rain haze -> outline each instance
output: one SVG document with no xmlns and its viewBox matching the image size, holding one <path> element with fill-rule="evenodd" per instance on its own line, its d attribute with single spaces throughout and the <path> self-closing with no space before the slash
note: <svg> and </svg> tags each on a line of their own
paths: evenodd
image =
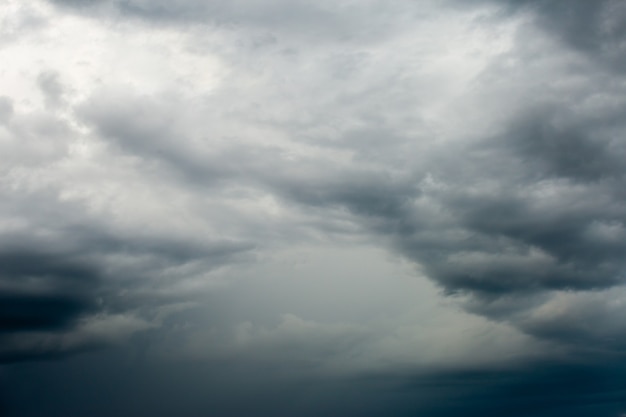
<svg viewBox="0 0 626 417">
<path fill-rule="evenodd" d="M 0 3 L 0 416 L 193 417 L 457 417 L 624 417 L 626 410 L 626 2 L 617 0 L 5 0 Z"/>
</svg>

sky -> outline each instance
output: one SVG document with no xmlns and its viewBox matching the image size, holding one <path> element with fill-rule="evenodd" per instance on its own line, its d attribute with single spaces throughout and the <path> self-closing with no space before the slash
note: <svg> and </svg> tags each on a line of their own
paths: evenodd
<svg viewBox="0 0 626 417">
<path fill-rule="evenodd" d="M 485 417 L 626 416 L 626 3 L 614 0 L 33 0 L 3 0 L 0 9 L 0 415 L 11 417 L 61 416 L 364 417 Z"/>
</svg>

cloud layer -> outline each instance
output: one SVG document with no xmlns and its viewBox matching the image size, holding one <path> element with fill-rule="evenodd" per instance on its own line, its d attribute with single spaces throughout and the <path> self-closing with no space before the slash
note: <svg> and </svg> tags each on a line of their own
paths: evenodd
<svg viewBox="0 0 626 417">
<path fill-rule="evenodd" d="M 213 407 L 219 415 L 252 415 L 254 408 L 268 415 L 490 415 L 619 415 L 623 410 L 623 368 L 626 255 L 625 76 L 626 10 L 619 1 L 423 1 L 388 4 L 378 1 L 244 1 L 41 0 L 27 5 L 13 0 L 0 7 L 0 58 L 3 63 L 0 114 L 0 356 L 12 414 L 157 415 L 164 412 L 193 415 Z M 66 372 L 75 375 L 67 387 L 83 398 L 117 386 L 110 408 L 49 393 L 38 407 L 25 401 L 34 374 L 52 388 Z M 127 379 L 98 363 L 132 363 Z M 84 371 L 102 383 L 82 387 Z M 136 408 L 125 406 L 133 389 L 139 398 Z M 283 404 L 282 388 L 299 401 Z M 157 395 L 165 400 L 152 408 L 146 398 Z M 250 409 L 237 405 L 239 396 L 249 398 Z M 166 382 L 173 375 L 182 388 Z M 210 396 L 195 386 L 209 386 Z"/>
</svg>

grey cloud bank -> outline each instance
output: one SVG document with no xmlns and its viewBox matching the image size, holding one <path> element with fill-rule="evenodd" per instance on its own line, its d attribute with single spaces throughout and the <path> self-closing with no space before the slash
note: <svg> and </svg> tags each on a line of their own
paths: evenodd
<svg viewBox="0 0 626 417">
<path fill-rule="evenodd" d="M 626 411 L 624 377 L 626 248 L 625 75 L 623 61 L 626 10 L 619 1 L 474 1 L 364 2 L 56 0 L 0 5 L 0 59 L 3 63 L 0 111 L 0 412 L 10 416 L 63 415 L 202 415 L 481 416 L 618 416 Z"/>
</svg>

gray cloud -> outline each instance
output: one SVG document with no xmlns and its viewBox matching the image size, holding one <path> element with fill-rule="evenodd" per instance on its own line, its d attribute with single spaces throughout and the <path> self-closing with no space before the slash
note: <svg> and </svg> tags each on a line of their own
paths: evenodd
<svg viewBox="0 0 626 417">
<path fill-rule="evenodd" d="M 528 4 L 536 12 L 538 21 L 544 28 L 557 34 L 559 38 L 576 49 L 589 54 L 593 58 L 614 65 L 620 70 L 624 69 L 623 53 L 626 30 L 626 11 L 620 1 L 609 0 L 594 2 L 577 1 L 571 2 L 558 2 L 536 1 L 519 2 Z"/>
<path fill-rule="evenodd" d="M 118 318 L 126 317 L 130 320 L 140 319 L 150 323 L 163 307 L 195 298 L 190 294 L 161 293 L 162 289 L 171 285 L 167 270 L 183 270 L 189 277 L 216 268 L 251 248 L 238 244 L 218 243 L 201 247 L 185 248 L 167 241 L 132 241 L 126 238 L 121 242 L 106 236 L 98 245 L 91 231 L 88 240 L 78 238 L 78 246 L 53 251 L 33 252 L 34 242 L 30 242 L 30 249 L 3 248 L 0 260 L 2 268 L 0 297 L 3 301 L 0 316 L 3 343 L 2 356 L 4 360 L 24 356 L 35 358 L 108 345 L 108 338 L 89 337 L 83 342 L 52 344 L 47 349 L 45 340 L 58 337 L 53 333 L 68 334 L 60 337 L 79 338 L 82 331 L 89 331 L 89 321 L 111 319 L 114 333 Z M 72 234 L 63 234 L 56 239 L 76 239 Z M 120 331 L 126 332 L 124 320 Z"/>
<path fill-rule="evenodd" d="M 13 107 L 11 99 L 7 97 L 1 97 L 0 100 L 0 119 L 4 124 L 8 121 L 11 116 L 13 112 Z"/>
<path fill-rule="evenodd" d="M 0 337 L 3 341 L 0 356 L 3 362 L 17 360 L 45 358 L 106 346 L 117 337 L 116 326 L 124 334 L 128 333 L 127 326 L 137 325 L 137 331 L 146 328 L 158 315 L 161 308 L 194 298 L 191 293 L 165 291 L 181 279 L 172 280 L 176 273 L 184 273 L 188 279 L 217 268 L 243 256 L 253 248 L 249 243 L 232 241 L 212 241 L 206 238 L 203 242 L 179 241 L 174 237 L 141 236 L 113 230 L 109 225 L 96 221 L 78 204 L 66 203 L 47 210 L 32 209 L 43 201 L 50 201 L 50 191 L 43 194 L 5 191 L 5 195 L 12 204 L 5 204 L 0 207 L 6 219 L 12 219 L 20 227 L 4 229 L 1 234 L 4 242 L 0 247 L 0 297 L 3 301 L 0 310 Z M 109 319 L 111 330 L 105 330 Z M 92 330 L 94 319 L 98 328 Z"/>
<path fill-rule="evenodd" d="M 624 247 L 619 239 L 626 221 L 622 198 L 624 171 L 620 160 L 625 151 L 618 134 L 624 129 L 618 115 L 624 107 L 619 101 L 603 104 L 604 115 L 598 115 L 594 108 L 570 109 L 568 103 L 533 98 L 488 136 L 464 143 L 453 153 L 445 146 L 423 149 L 410 144 L 410 137 L 394 138 L 394 132 L 383 129 L 341 132 L 346 136 L 334 142 L 310 142 L 317 150 L 347 149 L 360 156 L 372 148 L 371 140 L 393 138 L 376 153 L 338 166 L 324 160 L 303 158 L 294 163 L 284 158 L 279 147 L 220 145 L 220 128 L 199 136 L 188 127 L 197 122 L 196 114 L 216 112 L 207 106 L 186 114 L 180 113 L 181 104 L 158 97 L 104 96 L 92 98 L 81 106 L 79 115 L 124 152 L 130 152 L 147 162 L 156 160 L 203 187 L 220 183 L 227 188 L 235 184 L 258 188 L 301 210 L 328 210 L 370 232 L 390 238 L 398 251 L 421 264 L 427 274 L 448 292 L 475 296 L 471 311 L 518 325 L 515 317 L 490 308 L 496 298 L 521 297 L 517 305 L 533 308 L 536 304 L 522 300 L 553 291 L 593 291 L 620 285 L 624 282 Z M 592 65 L 567 70 L 590 80 L 584 91 L 599 87 L 591 81 L 601 76 Z M 413 157 L 394 160 L 393 172 L 386 157 L 398 150 L 420 152 Z M 504 78 L 510 75 L 497 69 L 498 62 L 484 71 L 492 77 Z M 475 303 L 484 300 L 484 308 Z"/>
<path fill-rule="evenodd" d="M 172 110 L 156 99 L 143 99 L 126 111 L 92 101 L 82 107 L 81 114 L 117 146 L 149 161 L 161 161 L 204 187 L 218 179 L 224 184 L 245 184 L 262 189 L 303 210 L 310 208 L 333 211 L 372 232 L 390 237 L 400 251 L 423 266 L 428 275 L 450 293 L 470 294 L 476 298 L 469 310 L 499 320 L 506 320 L 535 335 L 541 334 L 517 323 L 517 310 L 491 309 L 496 298 L 520 297 L 520 301 L 509 300 L 509 304 L 533 308 L 537 303 L 522 301 L 528 297 L 541 299 L 541 292 L 599 290 L 624 284 L 624 247 L 620 238 L 624 232 L 625 213 L 622 198 L 624 171 L 619 162 L 624 147 L 613 133 L 622 130 L 618 119 L 603 120 L 563 117 L 558 108 L 530 112 L 506 124 L 499 133 L 465 146 L 462 153 L 438 154 L 438 149 L 431 151 L 433 163 L 425 160 L 420 171 L 399 176 L 375 167 L 365 168 L 356 165 L 330 166 L 321 174 L 319 161 L 294 164 L 265 151 L 211 148 L 211 139 L 199 140 L 186 136 Z M 281 167 L 277 172 L 265 172 L 264 166 Z M 484 300 L 484 306 L 475 303 Z"/>
<path fill-rule="evenodd" d="M 210 411 L 217 415 L 412 415 L 614 416 L 623 413 L 624 286 L 626 277 L 626 222 L 624 144 L 623 8 L 618 1 L 422 2 L 413 3 L 244 1 L 40 1 L 25 13 L 42 19 L 31 39 L 14 33 L 0 48 L 0 59 L 8 63 L 0 107 L 0 371 L 9 415 L 197 415 Z M 36 404 L 27 400 L 34 388 L 37 380 L 47 391 Z M 20 33 L 19 3 L 5 13 Z"/>
<path fill-rule="evenodd" d="M 39 75 L 37 82 L 45 98 L 45 103 L 47 107 L 56 107 L 63 102 L 64 88 L 57 73 L 53 72 L 44 72 Z"/>
<path fill-rule="evenodd" d="M 399 21 L 392 18 L 397 16 L 397 6 L 392 8 L 377 1 L 370 1 L 359 4 L 348 2 L 338 3 L 276 0 L 268 1 L 224 1 L 220 0 L 204 2 L 191 0 L 145 2 L 141 1 L 95 0 L 51 0 L 54 4 L 84 13 L 100 15 L 117 14 L 158 24 L 207 24 L 236 29 L 268 31 L 279 36 L 293 36 L 323 40 L 343 41 L 362 40 L 377 41 L 386 36 L 389 31 L 397 30 Z M 410 14 L 417 13 L 413 8 L 408 8 Z"/>
</svg>

